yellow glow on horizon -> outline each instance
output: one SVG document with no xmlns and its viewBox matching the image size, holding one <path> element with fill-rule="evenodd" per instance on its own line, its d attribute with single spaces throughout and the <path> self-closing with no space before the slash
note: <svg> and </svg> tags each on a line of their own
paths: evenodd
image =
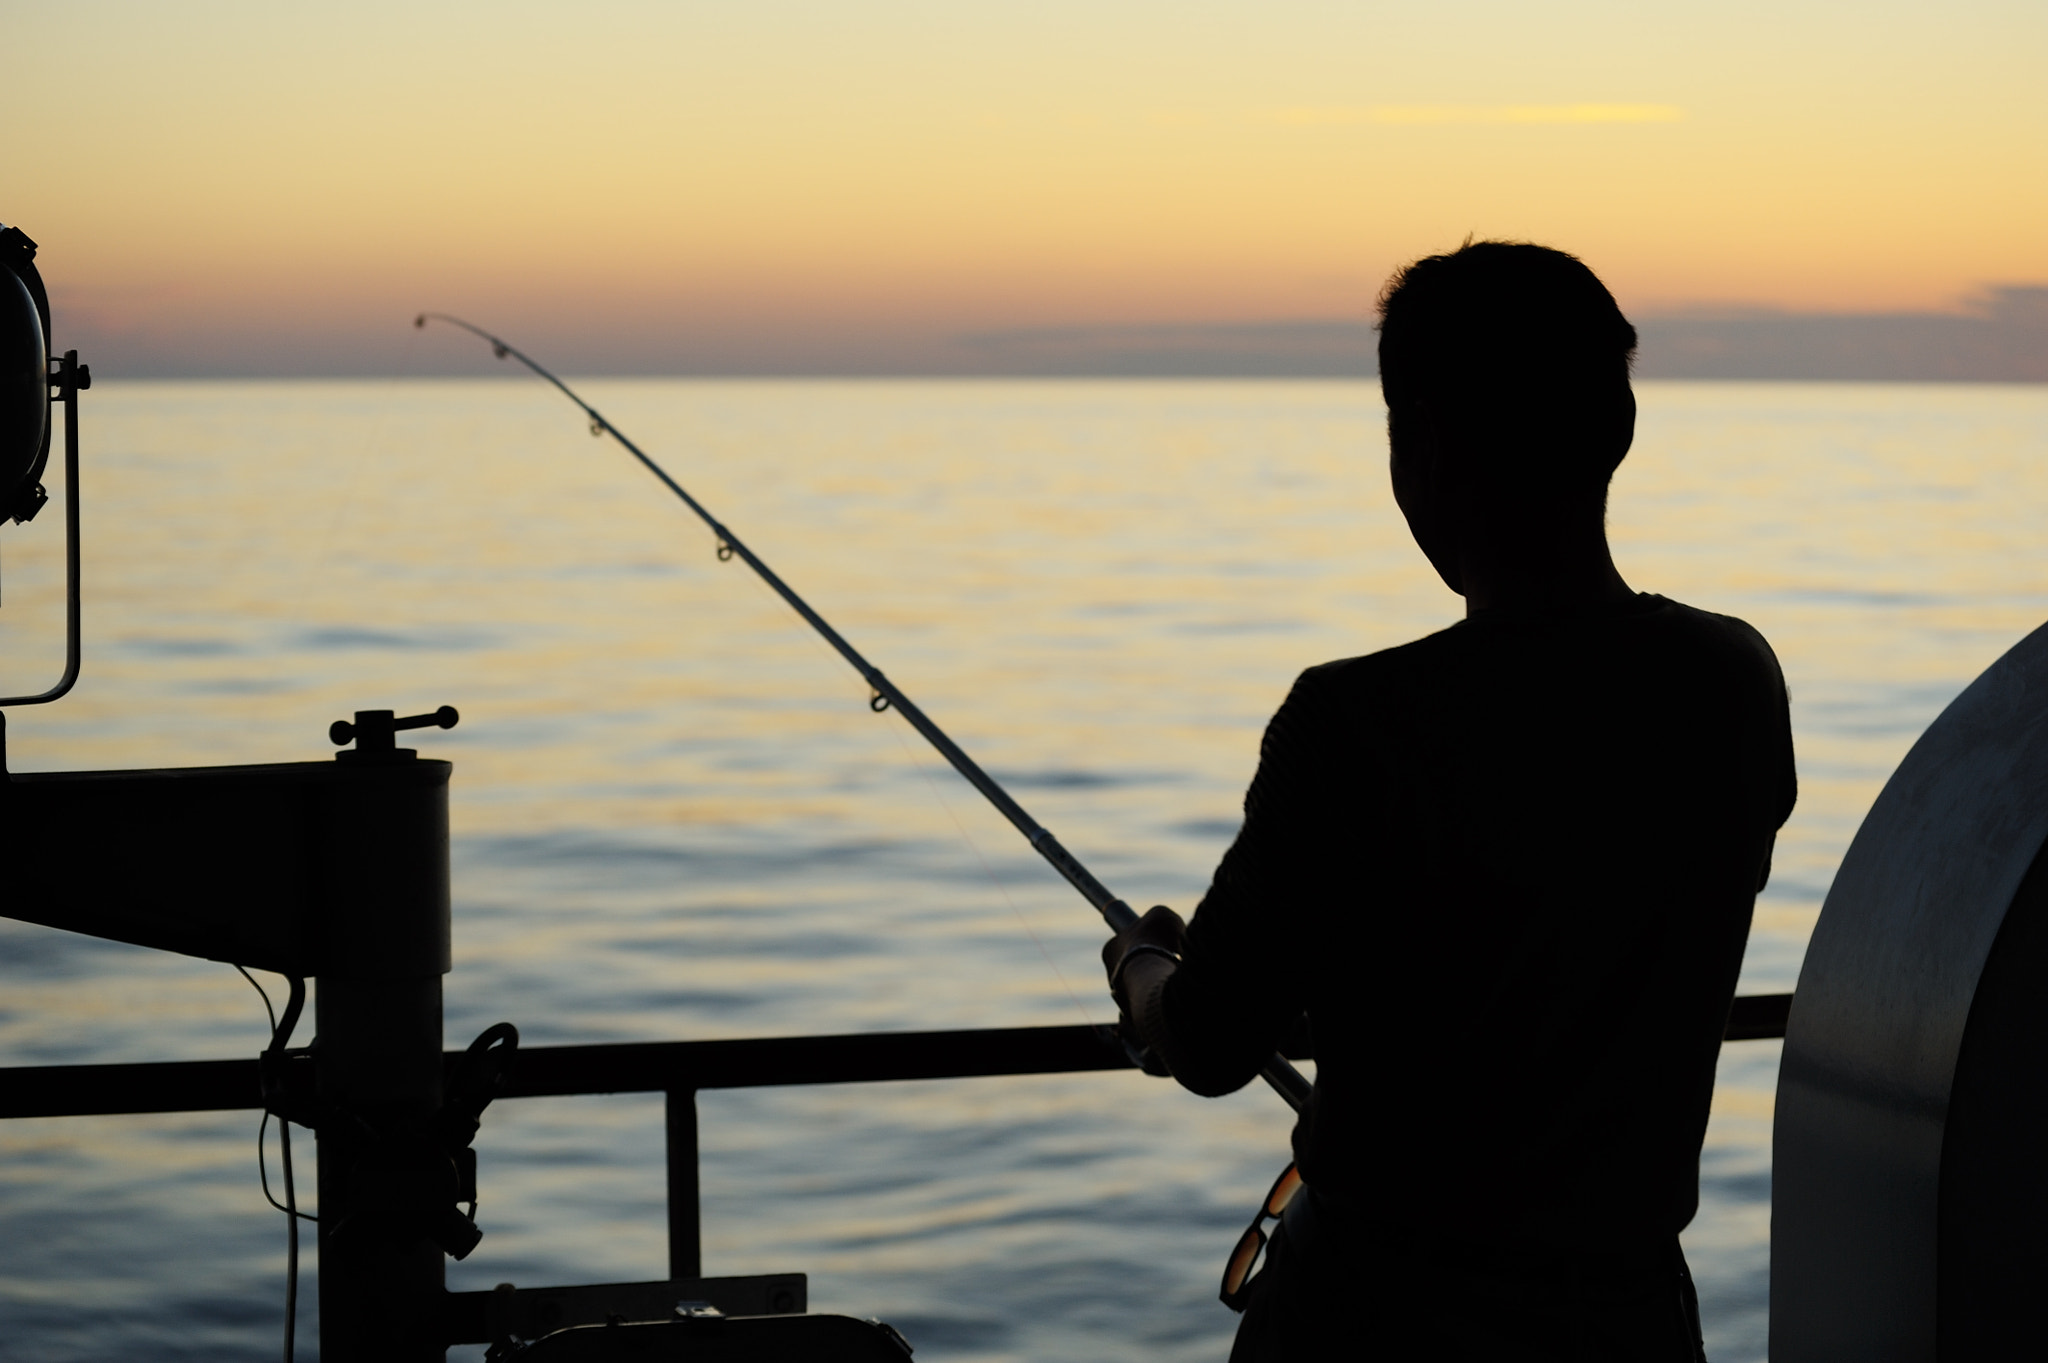
<svg viewBox="0 0 2048 1363">
<path fill-rule="evenodd" d="M 1632 310 L 1694 304 L 1866 310 L 1950 307 L 1987 285 L 2048 280 L 2048 7 L 1966 0 L 1936 15 L 1900 5 L 1735 0 L 1644 9 L 1584 0 L 1543 7 L 1471 0 L 1425 9 L 1314 3 L 1088 6 L 1076 0 L 980 4 L 595 0 L 572 11 L 533 0 L 450 0 L 428 7 L 364 0 L 345 11 L 221 0 L 185 7 L 110 0 L 81 10 L 27 9 L 9 19 L 17 60 L 0 92 L 0 216 L 39 237 L 66 309 L 109 334 L 382 327 L 427 305 L 568 324 L 602 317 L 670 335 L 932 334 L 1029 325 L 1363 316 L 1389 270 L 1472 235 L 1543 240 L 1583 255 Z"/>
<path fill-rule="evenodd" d="M 1546 124 L 1679 122 L 1686 116 L 1684 110 L 1674 105 L 1581 103 L 1561 105 L 1421 105 L 1282 109 L 1269 115 L 1274 121 L 1291 125 L 1400 124 Z"/>
</svg>

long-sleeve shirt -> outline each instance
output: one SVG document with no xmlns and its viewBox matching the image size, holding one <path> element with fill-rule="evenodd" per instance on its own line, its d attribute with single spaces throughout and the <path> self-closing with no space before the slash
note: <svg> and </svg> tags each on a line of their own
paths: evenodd
<svg viewBox="0 0 2048 1363">
<path fill-rule="evenodd" d="M 1246 1083 L 1305 1009 L 1316 1058 L 1315 1098 L 1294 1132 L 1304 1178 L 1353 1219 L 1440 1237 L 1580 1244 L 1646 1242 L 1676 1233 L 1697 1210 L 1698 1165 L 1721 1036 L 1774 837 L 1796 799 L 1787 692 L 1770 646 L 1746 623 L 1647 595 L 1609 606 L 1547 613 L 1488 612 L 1405 646 L 1308 669 L 1267 728 L 1242 827 L 1190 924 L 1186 954 L 1161 999 L 1176 1077 L 1199 1093 L 1226 1093 Z"/>
</svg>

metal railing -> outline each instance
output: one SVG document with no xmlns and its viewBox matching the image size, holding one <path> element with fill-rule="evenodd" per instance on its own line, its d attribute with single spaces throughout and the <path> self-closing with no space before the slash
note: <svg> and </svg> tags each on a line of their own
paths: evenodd
<svg viewBox="0 0 2048 1363">
<path fill-rule="evenodd" d="M 701 1277 L 696 1093 L 701 1090 L 1128 1070 L 1133 1064 L 1113 1029 L 1103 1025 L 861 1034 L 711 1041 L 625 1043 L 524 1047 L 501 1098 L 664 1092 L 665 1096 L 669 1278 Z M 262 1109 L 263 1099 L 256 1057 L 234 1060 L 0 1068 L 0 1118 Z M 1737 997 L 1724 1035 L 1730 1042 L 1783 1037 L 1791 994 Z M 1298 1040 L 1281 1048 L 1290 1059 L 1312 1059 L 1310 1048 Z M 463 1053 L 449 1050 L 444 1058 L 451 1068 Z"/>
</svg>

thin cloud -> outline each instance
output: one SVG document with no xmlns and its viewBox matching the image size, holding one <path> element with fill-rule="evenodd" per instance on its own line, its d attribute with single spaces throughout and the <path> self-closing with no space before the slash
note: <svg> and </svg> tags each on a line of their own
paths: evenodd
<svg viewBox="0 0 2048 1363">
<path fill-rule="evenodd" d="M 1300 107 L 1274 110 L 1261 115 L 1264 120 L 1292 126 L 1460 124 L 1564 124 L 1677 122 L 1686 116 L 1679 106 L 1653 104 L 1581 103 L 1561 105 L 1396 105 Z"/>
</svg>

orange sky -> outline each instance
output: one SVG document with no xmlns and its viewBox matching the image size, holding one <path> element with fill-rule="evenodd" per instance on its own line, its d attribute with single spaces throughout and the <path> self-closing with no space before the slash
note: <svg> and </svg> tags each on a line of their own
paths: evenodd
<svg viewBox="0 0 2048 1363">
<path fill-rule="evenodd" d="M 423 305 L 468 312 L 598 365 L 604 336 L 671 353 L 683 369 L 732 356 L 917 346 L 961 332 L 1033 325 L 1361 316 L 1390 267 L 1474 233 L 1541 239 L 1583 254 L 1634 311 L 1713 303 L 1849 310 L 1950 307 L 1986 283 L 2048 282 L 2048 9 L 2038 3 L 1378 4 L 1065 3 L 373 4 L 327 7 L 101 2 L 87 7 L 10 7 L 0 214 L 41 240 L 63 327 L 145 370 L 185 347 L 197 367 L 258 350 L 290 369 L 390 367 L 408 315 Z"/>
</svg>

